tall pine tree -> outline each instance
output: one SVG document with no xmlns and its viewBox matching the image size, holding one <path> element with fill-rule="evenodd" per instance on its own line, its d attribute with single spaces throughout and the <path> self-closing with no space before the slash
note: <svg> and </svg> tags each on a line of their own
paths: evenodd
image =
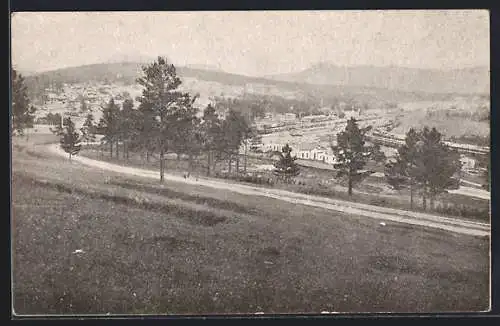
<svg viewBox="0 0 500 326">
<path fill-rule="evenodd" d="M 457 188 L 459 183 L 457 176 L 461 168 L 460 157 L 459 153 L 455 150 L 448 147 L 442 140 L 442 135 L 434 128 L 425 127 L 421 130 L 417 131 L 411 128 L 406 135 L 405 144 L 399 147 L 396 162 L 386 165 L 386 176 L 388 181 L 395 189 L 399 189 L 407 187 L 410 189 L 410 199 L 411 207 L 413 207 L 414 195 L 415 190 L 419 190 L 421 194 L 423 208 L 427 210 L 427 200 L 430 199 L 431 208 L 433 207 L 434 201 L 437 196 L 449 189 Z"/>
<path fill-rule="evenodd" d="M 293 178 L 300 174 L 300 166 L 296 163 L 297 157 L 292 157 L 291 155 L 292 149 L 287 143 L 282 149 L 281 153 L 278 152 L 279 156 L 279 160 L 274 163 L 274 168 L 273 172 L 278 178 L 278 180 L 282 181 L 287 184 L 292 182 Z"/>
<path fill-rule="evenodd" d="M 366 133 L 371 130 L 371 126 L 364 128 L 359 128 L 356 119 L 352 117 L 347 122 L 345 130 L 337 134 L 337 145 L 332 147 L 336 157 L 336 163 L 334 163 L 334 168 L 337 169 L 337 177 L 347 177 L 348 187 L 348 195 L 352 195 L 353 184 L 361 181 L 373 171 L 361 171 L 370 160 L 381 162 L 385 159 L 385 155 L 381 152 L 379 147 L 375 145 L 366 145 Z"/>
<path fill-rule="evenodd" d="M 418 151 L 417 145 L 420 135 L 412 128 L 406 133 L 405 144 L 401 145 L 398 149 L 397 157 L 395 162 L 388 163 L 386 166 L 385 173 L 388 183 L 395 189 L 409 188 L 410 192 L 410 207 L 413 208 L 414 204 L 414 193 L 418 185 L 416 179 L 418 172 L 418 161 L 420 155 Z"/>
<path fill-rule="evenodd" d="M 119 117 L 119 108 L 117 104 L 115 104 L 114 99 L 110 99 L 107 105 L 101 108 L 102 112 L 102 115 L 98 125 L 99 132 L 104 136 L 101 141 L 109 145 L 110 157 L 114 156 L 113 155 L 113 147 L 114 143 L 118 141 L 118 136 L 120 124 Z"/>
<path fill-rule="evenodd" d="M 140 127 L 142 116 L 139 110 L 134 109 L 134 104 L 132 99 L 126 98 L 122 104 L 122 109 L 119 113 L 119 119 L 120 123 L 118 129 L 119 138 L 123 143 L 123 155 L 129 160 L 129 155 L 130 147 L 134 147 L 136 141 L 140 134 Z"/>
<path fill-rule="evenodd" d="M 35 115 L 34 114 L 36 110 L 30 103 L 27 92 L 27 86 L 26 88 L 24 77 L 20 74 L 14 69 L 11 69 L 11 74 L 12 100 L 12 115 L 11 119 L 12 127 L 12 132 L 19 135 L 23 135 L 25 129 L 33 126 L 34 119 Z"/>
<path fill-rule="evenodd" d="M 455 177 L 461 170 L 460 154 L 455 150 L 448 147 L 442 140 L 442 135 L 435 128 L 429 129 L 428 127 L 424 127 L 420 134 L 420 140 L 417 144 L 418 156 L 417 169 L 415 170 L 416 180 L 420 183 L 422 191 L 423 205 L 425 210 L 427 207 L 427 198 L 430 199 L 431 208 L 433 208 L 434 201 L 437 195 L 444 192 L 448 189 L 458 188 L 459 179 Z"/>
<path fill-rule="evenodd" d="M 250 132 L 250 129 L 246 120 L 241 113 L 234 110 L 230 109 L 227 114 L 222 124 L 222 128 L 224 148 L 224 153 L 227 160 L 228 161 L 229 173 L 231 173 L 232 167 L 232 163 L 236 158 L 236 172 L 239 173 L 239 149 L 243 142 L 248 136 Z"/>
<path fill-rule="evenodd" d="M 180 141 L 176 134 L 175 124 L 181 119 L 182 111 L 193 103 L 193 100 L 189 94 L 178 91 L 178 89 L 181 84 L 181 80 L 177 75 L 176 69 L 173 64 L 168 63 L 167 58 L 158 57 L 157 61 L 142 68 L 144 75 L 136 80 L 143 88 L 142 96 L 138 99 L 148 110 L 144 112 L 150 116 L 145 117 L 145 121 L 152 122 L 148 127 L 148 136 L 152 137 L 160 153 L 160 181 L 164 181 L 164 166 L 165 154 L 170 150 L 175 148 L 176 142 Z"/>
<path fill-rule="evenodd" d="M 72 156 L 78 154 L 81 149 L 80 138 L 78 133 L 75 128 L 73 121 L 68 117 L 65 122 L 65 127 L 61 135 L 60 143 L 61 147 L 65 152 L 69 154 L 69 158 L 71 161 Z"/>
<path fill-rule="evenodd" d="M 82 141 L 88 142 L 87 143 L 95 141 L 96 137 L 95 135 L 96 131 L 96 127 L 94 123 L 94 117 L 90 112 L 86 117 L 86 119 L 83 124 L 81 129 L 80 130 L 82 134 Z"/>
<path fill-rule="evenodd" d="M 202 119 L 201 123 L 202 137 L 202 147 L 206 154 L 207 160 L 207 176 L 210 176 L 211 170 L 213 170 L 218 159 L 220 159 L 220 154 L 223 149 L 224 145 L 223 141 L 222 122 L 218 116 L 214 107 L 210 103 L 204 110 Z"/>
</svg>

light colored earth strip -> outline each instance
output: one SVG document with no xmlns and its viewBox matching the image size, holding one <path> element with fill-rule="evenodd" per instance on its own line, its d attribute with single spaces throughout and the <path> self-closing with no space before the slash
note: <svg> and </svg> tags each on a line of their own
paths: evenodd
<svg viewBox="0 0 500 326">
<path fill-rule="evenodd" d="M 482 185 L 478 183 L 476 183 L 462 179 L 460 181 L 467 184 L 480 188 L 482 187 Z"/>
<path fill-rule="evenodd" d="M 491 199 L 491 195 L 490 192 L 480 189 L 473 188 L 471 187 L 466 187 L 462 186 L 458 189 L 448 191 L 451 193 L 460 194 L 479 198 L 489 200 Z"/>
<path fill-rule="evenodd" d="M 449 190 L 447 191 L 450 193 L 460 194 L 462 195 L 488 200 L 492 199 L 491 198 L 491 193 L 483 189 L 480 189 L 472 187 L 464 186 L 460 186 L 459 189 Z M 375 177 L 384 178 L 385 177 L 384 173 L 378 172 L 374 172 L 376 173 L 371 174 L 371 176 Z M 476 183 L 469 182 L 465 180 L 461 180 L 461 182 L 468 184 L 470 184 L 477 187 L 481 187 L 481 185 Z"/>
<path fill-rule="evenodd" d="M 489 230 L 489 224 L 474 221 L 460 220 L 452 218 L 416 212 L 395 209 L 359 203 L 351 203 L 356 207 L 367 211 L 371 211 L 377 213 L 381 213 L 399 215 L 405 217 L 411 217 L 429 221 L 434 222 L 456 225 L 458 222 L 461 226 L 468 227 L 474 227 L 479 228 L 485 230 Z M 336 200 L 328 198 L 317 197 L 313 199 L 316 201 L 336 205 L 341 205 L 349 207 L 350 202 Z M 302 194 L 298 194 L 299 196 Z"/>
<path fill-rule="evenodd" d="M 189 179 L 169 174 L 165 174 L 165 180 L 203 186 L 219 189 L 228 190 L 247 195 L 264 196 L 293 203 L 301 204 L 309 206 L 318 207 L 350 214 L 408 224 L 417 225 L 449 231 L 462 234 L 485 237 L 490 235 L 490 227 L 488 224 L 471 221 L 467 221 L 427 214 L 363 204 L 308 195 L 295 193 L 283 190 L 261 188 L 201 178 L 197 180 Z M 149 178 L 158 179 L 160 174 L 156 171 L 123 166 L 79 156 L 75 156 L 73 160 L 89 166 L 111 171 L 137 176 Z M 68 156 L 65 152 L 61 150 L 58 144 L 49 145 L 49 150 L 53 153 L 62 156 Z"/>
</svg>

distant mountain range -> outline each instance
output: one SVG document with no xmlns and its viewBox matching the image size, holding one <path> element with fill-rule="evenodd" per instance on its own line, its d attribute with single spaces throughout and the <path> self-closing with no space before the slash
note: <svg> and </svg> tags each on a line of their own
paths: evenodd
<svg viewBox="0 0 500 326">
<path fill-rule="evenodd" d="M 342 67 L 327 63 L 319 63 L 301 72 L 267 76 L 266 78 L 283 81 L 308 83 L 312 84 L 333 85 L 360 87 L 372 87 L 413 92 L 450 93 L 490 93 L 490 76 L 488 67 L 480 67 L 450 70 L 422 69 L 399 67 L 384 67 L 366 66 Z"/>
<path fill-rule="evenodd" d="M 110 57 L 105 63 L 121 63 L 132 62 L 145 63 L 155 61 L 156 57 L 145 55 L 138 53 L 134 53 L 136 54 L 116 54 Z"/>
<path fill-rule="evenodd" d="M 185 66 L 186 68 L 197 69 L 213 71 L 226 72 L 223 70 L 219 67 L 214 65 L 202 64 L 189 64 Z"/>
<path fill-rule="evenodd" d="M 329 105 L 339 100 L 356 100 L 369 103 L 374 102 L 393 102 L 436 101 L 448 100 L 462 94 L 489 93 L 479 70 L 474 73 L 468 70 L 454 75 L 455 79 L 426 71 L 398 68 L 370 68 L 364 67 L 342 69 L 329 66 L 317 66 L 299 73 L 261 78 L 228 73 L 220 70 L 216 67 L 203 65 L 192 65 L 187 67 L 177 67 L 177 72 L 181 77 L 189 79 L 189 91 L 210 94 L 240 94 L 247 91 L 262 94 L 312 101 Z M 142 62 L 119 62 L 117 63 L 106 63 L 59 69 L 26 76 L 26 82 L 40 91 L 52 83 L 81 83 L 93 81 L 122 82 L 132 85 L 141 73 Z M 440 87 L 429 87 L 438 81 L 444 84 Z M 399 84 L 394 81 L 399 79 Z M 450 83 L 444 82 L 450 79 Z"/>
</svg>

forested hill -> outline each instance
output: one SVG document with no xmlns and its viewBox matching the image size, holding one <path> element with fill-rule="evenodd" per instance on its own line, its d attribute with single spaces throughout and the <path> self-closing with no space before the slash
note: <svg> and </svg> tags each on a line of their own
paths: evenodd
<svg viewBox="0 0 500 326">
<path fill-rule="evenodd" d="M 413 92 L 382 88 L 344 85 L 324 85 L 295 81 L 285 81 L 239 75 L 220 71 L 183 67 L 178 67 L 177 71 L 181 77 L 194 79 L 195 83 L 191 82 L 194 88 L 198 86 L 203 88 L 206 83 L 217 83 L 221 93 L 229 93 L 236 87 L 244 87 L 255 93 L 252 89 L 258 89 L 257 93 L 276 95 L 283 93 L 293 94 L 297 97 L 322 99 L 327 102 L 333 99 L 355 98 L 361 101 L 370 100 L 398 102 L 402 101 L 445 100 L 460 94 L 448 93 Z M 126 62 L 128 63 L 105 63 L 66 68 L 44 72 L 26 76 L 26 83 L 33 93 L 40 92 L 43 88 L 53 84 L 70 83 L 80 83 L 96 81 L 104 81 L 110 83 L 120 82 L 131 85 L 141 73 L 141 63 Z"/>
</svg>

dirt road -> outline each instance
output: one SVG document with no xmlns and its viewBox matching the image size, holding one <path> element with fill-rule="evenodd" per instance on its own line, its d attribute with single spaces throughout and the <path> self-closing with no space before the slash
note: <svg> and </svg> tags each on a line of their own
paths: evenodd
<svg viewBox="0 0 500 326">
<path fill-rule="evenodd" d="M 424 226 L 430 228 L 441 229 L 456 233 L 482 237 L 486 237 L 490 236 L 490 224 L 451 218 L 434 215 L 395 209 L 376 206 L 322 197 L 308 195 L 277 189 L 269 189 L 256 187 L 234 183 L 225 182 L 207 178 L 201 178 L 197 179 L 180 177 L 175 175 L 165 174 L 165 181 L 181 182 L 196 185 L 200 185 L 217 189 L 223 189 L 247 195 L 264 196 L 288 202 L 293 203 L 322 208 L 354 215 L 377 219 L 386 222 L 393 222 Z M 74 156 L 73 161 L 89 166 L 101 169 L 147 178 L 158 179 L 159 175 L 158 171 L 121 166 L 84 157 Z M 48 145 L 47 150 L 57 155 L 66 157 L 68 155 L 61 150 L 58 144 Z"/>
</svg>

